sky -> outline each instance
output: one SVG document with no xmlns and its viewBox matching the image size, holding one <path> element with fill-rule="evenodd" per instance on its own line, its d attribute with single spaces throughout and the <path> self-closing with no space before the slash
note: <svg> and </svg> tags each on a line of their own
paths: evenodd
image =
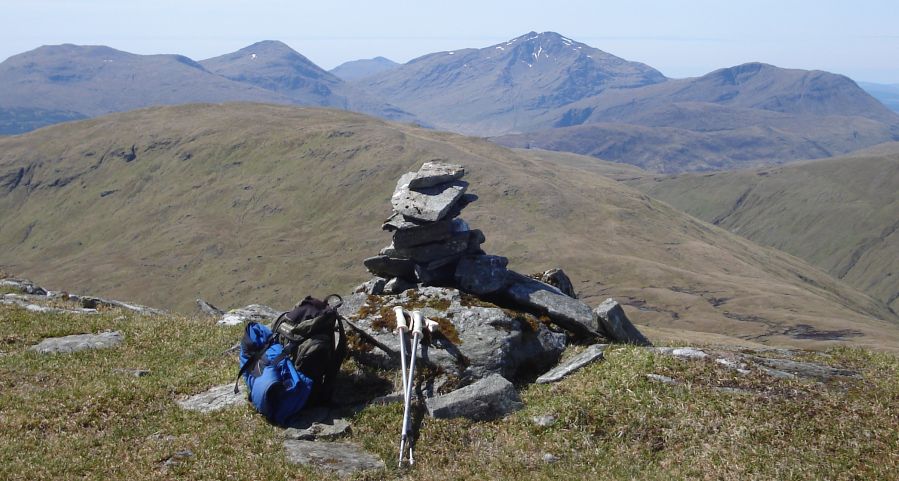
<svg viewBox="0 0 899 481">
<path fill-rule="evenodd" d="M 730 1 L 726 0 L 532 1 L 459 0 L 436 2 L 421 0 L 383 0 L 361 1 L 331 0 L 101 0 L 0 0 L 0 60 L 42 45 L 67 43 L 108 46 L 138 54 L 177 53 L 199 60 L 227 53 L 261 40 L 281 40 L 327 70 L 345 61 L 383 56 L 402 63 L 430 52 L 489 46 L 534 31 L 553 31 L 626 59 L 643 62 L 674 78 L 702 75 L 716 69 L 757 60 L 787 68 L 818 69 L 847 75 L 858 81 L 899 84 L 899 4 L 894 0 L 786 0 Z"/>
</svg>

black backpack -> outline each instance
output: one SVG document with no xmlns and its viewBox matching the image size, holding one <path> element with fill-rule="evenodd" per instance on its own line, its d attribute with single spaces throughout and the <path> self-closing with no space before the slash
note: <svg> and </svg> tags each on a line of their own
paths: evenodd
<svg viewBox="0 0 899 481">
<path fill-rule="evenodd" d="M 272 326 L 274 340 L 284 346 L 284 352 L 293 362 L 297 370 L 313 381 L 312 391 L 307 404 L 311 405 L 329 403 L 334 389 L 334 383 L 341 365 L 347 354 L 347 343 L 346 334 L 337 310 L 342 303 L 340 296 L 333 294 L 322 300 L 307 296 L 294 309 L 279 316 Z M 337 302 L 329 303 L 334 297 Z"/>
</svg>

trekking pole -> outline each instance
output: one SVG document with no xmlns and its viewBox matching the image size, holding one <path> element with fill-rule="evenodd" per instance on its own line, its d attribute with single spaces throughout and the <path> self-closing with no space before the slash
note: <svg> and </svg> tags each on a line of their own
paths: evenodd
<svg viewBox="0 0 899 481">
<path fill-rule="evenodd" d="M 407 435 L 407 426 L 406 422 L 407 416 L 407 405 L 405 401 L 407 398 L 407 375 L 406 366 L 407 362 L 406 355 L 406 347 L 405 334 L 408 330 L 408 325 L 401 306 L 395 306 L 394 311 L 396 316 L 397 330 L 399 335 L 402 379 L 404 407 L 403 424 L 401 430 L 401 436 L 399 452 L 398 467 L 400 467 L 402 463 Z"/>
<path fill-rule="evenodd" d="M 412 389 L 414 380 L 414 372 L 417 350 L 422 334 L 422 317 L 420 311 L 413 311 L 412 316 L 413 320 L 412 327 L 413 334 L 408 375 L 406 379 L 407 383 L 405 391 L 405 403 L 403 427 L 404 435 L 404 441 L 408 434 L 410 421 L 409 416 L 411 408 Z M 413 466 L 414 462 L 413 450 L 411 440 L 409 440 L 409 464 Z"/>
<path fill-rule="evenodd" d="M 406 379 L 406 367 L 405 334 L 408 330 L 410 326 L 408 326 L 403 310 L 402 306 L 395 306 L 394 310 L 396 317 L 397 331 L 399 335 L 402 379 L 402 384 L 405 391 Z"/>
</svg>

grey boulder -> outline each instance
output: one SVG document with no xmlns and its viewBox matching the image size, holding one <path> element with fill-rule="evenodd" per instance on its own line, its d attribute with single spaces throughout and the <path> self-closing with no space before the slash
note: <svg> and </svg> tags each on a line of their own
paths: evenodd
<svg viewBox="0 0 899 481">
<path fill-rule="evenodd" d="M 393 258 L 386 255 L 378 255 L 366 259 L 362 262 L 369 272 L 377 276 L 385 278 L 400 277 L 410 279 L 414 277 L 414 262 L 408 259 Z"/>
<path fill-rule="evenodd" d="M 577 296 L 572 283 L 570 279 L 561 268 L 553 268 L 544 272 L 541 277 L 541 281 L 557 288 L 564 294 L 573 298 L 577 298 Z"/>
<path fill-rule="evenodd" d="M 462 417 L 474 420 L 489 420 L 499 418 L 522 408 L 523 404 L 513 384 L 498 374 L 494 374 L 475 383 L 452 392 L 448 394 L 427 399 L 426 404 L 429 415 L 436 418 L 455 418 Z"/>
<path fill-rule="evenodd" d="M 124 334 L 118 331 L 112 332 L 104 332 L 97 334 L 83 334 L 44 339 L 39 343 L 29 348 L 29 349 L 42 354 L 65 353 L 70 353 L 92 349 L 106 349 L 115 347 L 122 343 L 124 339 Z"/>
<path fill-rule="evenodd" d="M 645 346 L 652 345 L 649 341 L 631 322 L 627 317 L 619 303 L 609 297 L 593 311 L 602 331 L 607 334 L 611 340 L 638 345 Z"/>
</svg>

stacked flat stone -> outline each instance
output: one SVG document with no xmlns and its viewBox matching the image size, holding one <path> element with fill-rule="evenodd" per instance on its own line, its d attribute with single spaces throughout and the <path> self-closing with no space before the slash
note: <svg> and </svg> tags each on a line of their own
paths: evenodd
<svg viewBox="0 0 899 481">
<path fill-rule="evenodd" d="M 385 279 L 385 291 L 394 293 L 416 286 L 452 285 L 459 261 L 466 257 L 484 255 L 481 245 L 486 239 L 480 230 L 470 228 L 467 222 L 458 217 L 469 200 L 466 196 L 468 183 L 461 179 L 465 172 L 463 166 L 439 162 L 425 162 L 417 172 L 411 172 L 401 176 L 391 200 L 393 213 L 381 228 L 393 233 L 392 243 L 380 251 L 379 255 L 365 259 L 364 264 L 371 273 Z"/>
</svg>

